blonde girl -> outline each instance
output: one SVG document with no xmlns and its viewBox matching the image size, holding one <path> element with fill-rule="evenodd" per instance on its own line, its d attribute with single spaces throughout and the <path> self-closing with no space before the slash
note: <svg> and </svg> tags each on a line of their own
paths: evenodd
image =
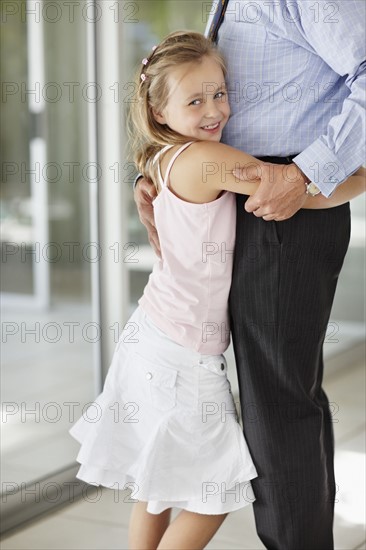
<svg viewBox="0 0 366 550">
<path fill-rule="evenodd" d="M 231 114 L 225 82 L 225 62 L 210 41 L 198 33 L 182 31 L 170 34 L 143 60 L 136 77 L 137 97 L 131 111 L 131 143 L 136 165 L 143 175 L 153 181 L 158 193 L 152 204 L 161 248 L 161 258 L 157 259 L 137 308 L 128 321 L 129 336 L 122 332 L 102 392 L 96 399 L 102 413 L 98 423 L 90 423 L 82 416 L 69 432 L 82 444 L 77 459 L 81 464 L 77 477 L 89 483 L 114 488 L 132 487 L 135 503 L 130 517 L 129 550 L 176 550 L 203 549 L 213 537 L 229 512 L 246 506 L 255 500 L 250 481 L 258 475 L 239 423 L 227 375 L 227 365 L 224 353 L 230 342 L 228 306 L 236 221 L 235 193 L 252 194 L 256 189 L 265 165 L 250 155 L 220 143 L 222 131 Z M 364 188 L 364 171 L 360 170 L 328 200 L 321 196 L 308 197 L 305 208 L 325 208 L 335 206 L 362 192 Z M 247 180 L 241 182 L 233 176 L 233 168 L 246 167 Z M 175 519 L 170 521 L 172 507 L 181 509 Z M 130 326 L 136 329 L 131 340 Z M 300 177 L 295 172 L 289 178 Z M 122 414 L 116 419 L 116 409 Z"/>
</svg>

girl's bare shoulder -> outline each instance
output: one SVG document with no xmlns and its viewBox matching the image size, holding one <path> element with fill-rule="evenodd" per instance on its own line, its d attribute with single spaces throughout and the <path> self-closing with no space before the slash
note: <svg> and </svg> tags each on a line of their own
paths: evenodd
<svg viewBox="0 0 366 550">
<path fill-rule="evenodd" d="M 203 180 L 202 176 L 205 168 L 206 159 L 213 159 L 214 155 L 211 150 L 209 142 L 200 142 L 196 141 L 183 150 L 176 159 L 171 169 L 168 186 L 178 197 L 188 202 L 199 203 L 209 202 L 216 199 L 219 193 L 215 189 L 203 184 Z M 160 168 L 164 180 L 166 172 L 171 159 L 181 145 L 176 145 L 167 151 L 161 161 Z"/>
<path fill-rule="evenodd" d="M 177 160 L 181 166 L 183 166 L 187 173 L 190 177 L 199 181 L 204 181 L 211 176 L 224 173 L 240 166 L 245 166 L 254 162 L 258 163 L 258 160 L 244 152 L 220 142 L 206 141 L 198 141 L 193 143 L 178 156 Z"/>
<path fill-rule="evenodd" d="M 201 174 L 202 170 L 202 166 L 204 163 L 215 162 L 219 162 L 223 155 L 226 156 L 229 151 L 236 151 L 233 148 L 220 142 L 202 141 L 197 141 L 193 143 L 178 156 L 187 163 L 187 168 L 191 167 L 192 171 L 197 171 Z"/>
<path fill-rule="evenodd" d="M 219 142 L 199 141 L 193 143 L 180 154 L 177 159 L 178 164 L 186 170 L 186 173 L 189 177 L 202 182 L 202 177 L 206 172 L 215 171 L 215 168 L 227 160 L 231 153 L 235 155 L 236 150 L 231 147 Z"/>
</svg>

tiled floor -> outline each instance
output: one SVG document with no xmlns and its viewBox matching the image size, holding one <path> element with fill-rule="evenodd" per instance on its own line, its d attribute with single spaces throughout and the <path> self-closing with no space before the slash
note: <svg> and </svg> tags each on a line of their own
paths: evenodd
<svg viewBox="0 0 366 550">
<path fill-rule="evenodd" d="M 336 458 L 335 463 L 338 488 L 335 512 L 335 541 L 337 549 L 347 550 L 366 549 L 364 524 L 365 514 L 365 371 L 363 362 L 335 371 L 329 371 L 325 378 L 324 388 L 333 406 L 333 414 L 336 443 Z M 106 489 L 100 489 L 94 501 L 89 492 L 89 502 L 82 499 L 59 510 L 51 513 L 2 539 L 1 550 L 40 550 L 44 549 L 67 550 L 127 549 L 128 522 L 132 504 L 128 502 L 130 494 Z M 229 515 L 214 539 L 206 548 L 210 550 L 259 550 L 264 548 L 256 536 L 252 507 L 248 507 Z"/>
</svg>

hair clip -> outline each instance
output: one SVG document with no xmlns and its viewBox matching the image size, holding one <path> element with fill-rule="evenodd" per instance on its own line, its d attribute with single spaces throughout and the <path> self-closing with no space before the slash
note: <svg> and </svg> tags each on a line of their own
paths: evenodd
<svg viewBox="0 0 366 550">
<path fill-rule="evenodd" d="M 150 59 L 151 58 L 145 58 L 142 60 L 142 64 L 146 66 L 149 63 Z M 152 52 L 154 52 L 157 47 L 155 44 L 152 48 Z"/>
<path fill-rule="evenodd" d="M 150 59 L 149 58 L 145 58 L 142 60 L 142 64 L 145 66 L 149 63 Z M 147 78 L 145 74 L 143 72 L 140 77 L 143 82 L 145 82 L 146 78 Z M 152 48 L 153 53 L 157 47 L 155 44 Z"/>
</svg>

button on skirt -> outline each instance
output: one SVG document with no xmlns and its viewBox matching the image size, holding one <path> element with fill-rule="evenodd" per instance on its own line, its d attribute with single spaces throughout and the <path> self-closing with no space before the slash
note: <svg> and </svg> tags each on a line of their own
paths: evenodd
<svg viewBox="0 0 366 550">
<path fill-rule="evenodd" d="M 126 324 L 118 342 L 101 392 L 68 432 L 81 444 L 76 460 L 81 464 L 76 477 L 90 484 L 120 490 L 131 489 L 131 500 L 148 502 L 147 511 L 156 515 L 169 507 L 176 507 L 203 514 L 221 514 L 242 508 L 255 500 L 250 481 L 257 476 L 238 418 L 227 374 L 227 364 L 224 355 L 204 355 L 175 343 L 151 321 L 139 305 Z"/>
</svg>

